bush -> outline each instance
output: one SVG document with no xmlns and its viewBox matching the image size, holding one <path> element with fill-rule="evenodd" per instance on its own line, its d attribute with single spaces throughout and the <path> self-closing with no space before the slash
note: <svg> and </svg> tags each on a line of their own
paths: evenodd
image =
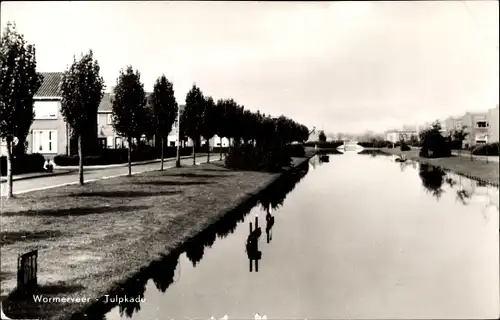
<svg viewBox="0 0 500 320">
<path fill-rule="evenodd" d="M 84 166 L 100 165 L 119 164 L 128 163 L 128 149 L 103 149 L 100 155 L 84 157 Z M 131 159 L 132 162 L 153 160 L 161 158 L 161 152 L 160 148 L 156 148 L 145 146 L 136 151 L 132 150 Z M 55 164 L 59 166 L 79 166 L 79 157 L 77 156 L 57 155 L 54 159 Z M 175 158 L 177 154 L 177 147 L 164 147 L 164 158 Z M 184 147 L 180 149 L 180 156 L 188 156 L 192 154 L 192 147 Z"/>
<path fill-rule="evenodd" d="M 343 141 L 331 141 L 323 142 L 320 141 L 316 142 L 307 142 L 302 145 L 304 146 L 313 147 L 317 145 L 319 149 L 320 148 L 331 148 L 335 149 L 344 144 Z"/>
<path fill-rule="evenodd" d="M 20 174 L 36 172 L 44 172 L 44 166 L 45 160 L 44 156 L 38 153 L 32 154 L 27 154 L 15 156 L 12 163 L 13 167 L 13 174 Z M 7 175 L 7 156 L 0 156 L 0 170 L 2 177 Z"/>
<path fill-rule="evenodd" d="M 421 141 L 422 146 L 419 153 L 420 157 L 430 158 L 449 157 L 451 156 L 451 145 L 448 139 L 441 134 L 439 125 L 435 125 L 430 129 L 422 131 L 420 135 Z"/>
<path fill-rule="evenodd" d="M 242 170 L 250 170 L 259 171 L 263 170 L 273 172 L 280 171 L 285 166 L 289 166 L 291 162 L 291 158 L 289 153 L 289 149 L 282 147 L 268 149 L 267 150 L 250 145 L 242 145 L 230 149 L 225 160 L 225 164 L 227 168 Z"/>
<path fill-rule="evenodd" d="M 364 148 L 392 148 L 392 142 L 388 141 L 380 140 L 373 140 L 375 141 L 365 142 L 360 142 L 357 144 Z"/>
<path fill-rule="evenodd" d="M 499 154 L 499 143 L 497 142 L 493 143 L 483 144 L 476 147 L 472 150 L 473 155 L 493 156 L 498 156 Z"/>
<path fill-rule="evenodd" d="M 229 151 L 229 147 L 213 147 L 211 152 L 214 153 L 220 154 L 221 150 L 223 154 L 227 153 Z"/>
<path fill-rule="evenodd" d="M 286 146 L 287 151 L 290 157 L 305 157 L 305 149 L 303 145 L 301 144 L 292 144 L 294 145 L 290 145 Z"/>
<path fill-rule="evenodd" d="M 409 151 L 411 150 L 410 146 L 405 142 L 403 140 L 400 144 L 400 150 L 403 151 Z"/>
</svg>

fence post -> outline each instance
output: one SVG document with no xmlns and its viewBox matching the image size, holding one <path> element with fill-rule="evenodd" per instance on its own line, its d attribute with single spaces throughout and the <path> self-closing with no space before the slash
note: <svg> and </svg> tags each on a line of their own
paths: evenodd
<svg viewBox="0 0 500 320">
<path fill-rule="evenodd" d="M 17 289 L 23 291 L 27 289 L 31 289 L 37 286 L 37 266 L 38 250 L 34 250 L 18 256 L 17 284 Z"/>
</svg>

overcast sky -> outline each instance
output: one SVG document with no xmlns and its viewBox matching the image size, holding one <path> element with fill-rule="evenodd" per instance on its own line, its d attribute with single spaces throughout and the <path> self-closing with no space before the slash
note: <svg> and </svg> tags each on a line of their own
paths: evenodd
<svg viewBox="0 0 500 320">
<path fill-rule="evenodd" d="M 36 45 L 39 71 L 64 71 L 75 56 L 92 48 L 101 66 L 101 73 L 108 87 L 114 85 L 120 69 L 130 64 L 140 71 L 146 90 L 151 91 L 156 78 L 163 73 L 173 82 L 178 102 L 182 104 L 188 91 L 194 82 L 207 94 L 217 98 L 233 98 L 248 109 L 276 115 L 283 114 L 310 127 L 316 126 L 330 132 L 356 132 L 385 130 L 395 125 L 422 122 L 470 111 L 484 111 L 497 105 L 499 96 L 498 1 L 358 2 L 128 2 L 4 2 L 0 3 L 2 33 L 7 21 L 15 21 L 19 30 L 28 41 Z"/>
</svg>

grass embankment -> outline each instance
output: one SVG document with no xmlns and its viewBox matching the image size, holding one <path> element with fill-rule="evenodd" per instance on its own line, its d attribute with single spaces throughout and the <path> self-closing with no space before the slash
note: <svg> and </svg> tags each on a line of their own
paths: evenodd
<svg viewBox="0 0 500 320">
<path fill-rule="evenodd" d="M 389 154 L 400 155 L 406 156 L 406 158 L 438 167 L 444 170 L 448 170 L 460 175 L 476 180 L 484 182 L 499 187 L 499 163 L 495 162 L 475 161 L 462 157 L 455 156 L 440 158 L 425 158 L 419 157 L 419 150 L 402 151 L 397 148 L 381 148 L 382 151 Z"/>
<path fill-rule="evenodd" d="M 36 304 L 29 300 L 23 305 L 3 305 L 6 313 L 15 307 L 19 312 L 17 317 L 34 313 L 43 319 L 64 319 L 86 307 L 100 297 L 112 290 L 155 260 L 159 259 L 219 219 L 232 208 L 276 179 L 280 175 L 258 172 L 225 170 L 219 163 L 150 172 L 137 175 L 93 182 L 82 186 L 75 185 L 27 193 L 4 203 L 1 216 L 1 288 L 2 298 L 16 287 L 17 255 L 37 247 L 39 251 L 38 272 L 38 282 L 41 286 L 40 291 L 47 297 L 84 297 L 92 299 L 90 303 L 54 303 Z"/>
</svg>

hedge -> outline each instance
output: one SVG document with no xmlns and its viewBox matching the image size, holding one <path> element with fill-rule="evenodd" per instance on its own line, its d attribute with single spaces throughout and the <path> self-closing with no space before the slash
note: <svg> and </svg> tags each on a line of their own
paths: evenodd
<svg viewBox="0 0 500 320">
<path fill-rule="evenodd" d="M 128 149 L 103 149 L 101 155 L 95 156 L 84 157 L 84 165 L 88 166 L 93 165 L 99 165 L 120 164 L 128 162 Z M 132 162 L 141 161 L 145 161 L 159 159 L 161 155 L 161 152 L 159 148 L 143 148 L 137 151 L 132 150 L 131 158 Z M 79 156 L 56 155 L 54 159 L 55 164 L 59 166 L 77 166 L 79 163 Z M 177 154 L 177 147 L 164 147 L 164 158 L 174 158 Z M 188 156 L 192 154 L 192 147 L 182 147 L 180 150 L 180 156 Z"/>
<path fill-rule="evenodd" d="M 495 143 L 491 143 L 480 145 L 473 149 L 473 155 L 493 156 L 498 156 L 499 154 L 499 143 L 497 142 Z"/>
<path fill-rule="evenodd" d="M 43 172 L 44 170 L 45 159 L 44 156 L 38 153 L 28 154 L 14 157 L 12 164 L 13 168 L 13 174 L 20 174 L 36 172 Z M 1 176 L 7 176 L 7 156 L 0 156 L 0 168 Z"/>
</svg>

